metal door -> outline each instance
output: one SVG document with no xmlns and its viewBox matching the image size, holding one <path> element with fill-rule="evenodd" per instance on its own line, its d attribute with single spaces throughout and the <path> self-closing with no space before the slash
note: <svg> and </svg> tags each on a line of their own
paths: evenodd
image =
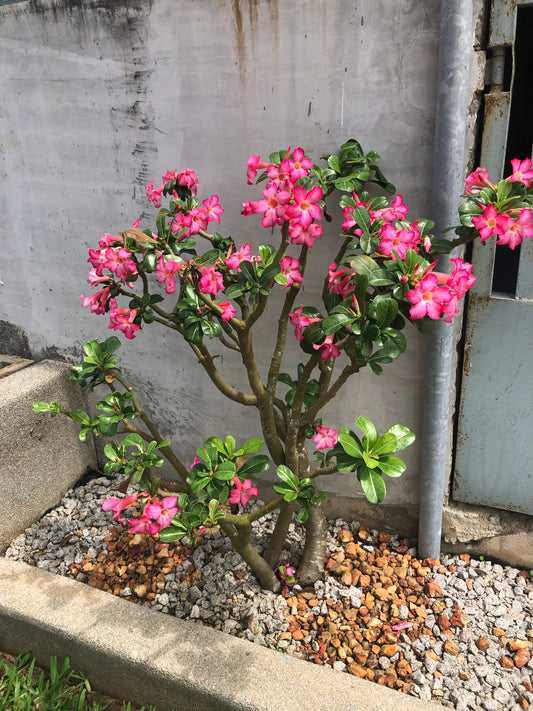
<svg viewBox="0 0 533 711">
<path fill-rule="evenodd" d="M 492 238 L 483 244 L 479 240 L 474 244 L 473 263 L 477 280 L 470 295 L 467 312 L 464 361 L 458 424 L 457 452 L 453 486 L 453 499 L 460 501 L 533 514 L 533 239 L 527 239 L 513 253 L 506 247 L 496 247 Z M 530 82 L 533 75 L 533 0 L 492 0 L 489 46 L 491 74 L 490 91 L 486 96 L 484 124 L 480 165 L 488 170 L 493 182 L 511 173 L 509 159 L 532 156 L 533 120 Z"/>
</svg>

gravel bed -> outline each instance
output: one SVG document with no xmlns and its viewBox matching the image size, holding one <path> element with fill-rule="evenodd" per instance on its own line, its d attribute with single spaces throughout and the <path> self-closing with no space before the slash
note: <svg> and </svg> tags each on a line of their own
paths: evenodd
<svg viewBox="0 0 533 711">
<path fill-rule="evenodd" d="M 399 539 L 384 532 L 368 531 L 359 522 L 329 521 L 328 553 L 323 578 L 307 589 L 295 585 L 279 594 L 263 591 L 220 531 L 209 531 L 196 548 L 158 543 L 157 539 L 126 533 L 101 507 L 103 499 L 121 495 L 111 490 L 118 481 L 101 477 L 86 481 L 68 492 L 59 505 L 12 542 L 4 556 L 73 578 L 176 617 L 192 619 L 256 643 L 372 680 L 428 701 L 433 699 L 460 711 L 472 709 L 521 711 L 533 704 L 533 582 L 528 572 L 464 556 L 443 555 L 439 561 L 417 560 L 415 540 Z M 292 525 L 283 560 L 296 565 L 303 541 L 297 524 Z M 272 518 L 253 523 L 253 539 L 260 549 L 263 534 L 273 528 Z"/>
</svg>

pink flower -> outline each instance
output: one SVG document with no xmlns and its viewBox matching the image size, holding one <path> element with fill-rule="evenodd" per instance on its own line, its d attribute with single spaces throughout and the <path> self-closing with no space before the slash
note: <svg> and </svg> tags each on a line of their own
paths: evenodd
<svg viewBox="0 0 533 711">
<path fill-rule="evenodd" d="M 201 231 L 205 230 L 207 228 L 208 220 L 207 210 L 203 207 L 197 207 L 191 209 L 188 215 L 190 221 L 189 232 L 190 235 L 198 234 Z"/>
<path fill-rule="evenodd" d="M 466 262 L 460 258 L 453 258 L 449 260 L 454 264 L 454 270 L 447 281 L 447 285 L 458 299 L 462 298 L 468 290 L 474 285 L 476 278 L 471 272 L 472 270 L 472 264 Z"/>
<path fill-rule="evenodd" d="M 110 509 L 113 510 L 113 518 L 116 518 L 122 525 L 124 522 L 120 515 L 123 510 L 129 508 L 141 494 L 138 493 L 122 499 L 118 499 L 114 497 L 104 500 L 102 504 L 102 508 L 105 512 Z"/>
<path fill-rule="evenodd" d="M 137 315 L 137 310 L 123 309 L 116 309 L 117 303 L 115 299 L 111 299 L 109 303 L 110 305 L 110 312 L 109 310 L 110 321 L 109 328 L 115 330 L 119 330 L 123 332 L 128 340 L 135 338 L 135 332 L 141 327 L 133 322 Z"/>
<path fill-rule="evenodd" d="M 285 257 L 280 260 L 281 273 L 287 277 L 287 284 L 283 285 L 284 289 L 291 287 L 294 283 L 303 282 L 303 277 L 299 270 L 299 264 L 298 260 L 292 257 Z"/>
<path fill-rule="evenodd" d="M 234 487 L 230 492 L 229 500 L 231 504 L 236 504 L 240 503 L 244 506 L 246 506 L 249 500 L 254 496 L 258 496 L 258 491 L 257 487 L 252 486 L 252 482 L 251 479 L 245 479 L 243 483 L 240 480 L 236 475 L 234 478 Z"/>
<path fill-rule="evenodd" d="M 320 187 L 314 186 L 308 193 L 303 186 L 295 186 L 292 191 L 292 195 L 294 202 L 286 208 L 286 216 L 297 221 L 305 227 L 308 227 L 314 219 L 321 220 L 321 207 L 316 203 L 323 198 L 323 192 Z"/>
<path fill-rule="evenodd" d="M 91 287 L 92 288 L 100 284 L 104 283 L 108 283 L 112 282 L 111 276 L 103 275 L 99 275 L 96 268 L 92 267 L 89 271 L 89 275 L 87 280 Z"/>
<path fill-rule="evenodd" d="M 315 450 L 317 450 L 334 447 L 337 442 L 338 432 L 337 430 L 319 425 L 316 425 L 316 433 L 311 438 L 316 444 Z"/>
<path fill-rule="evenodd" d="M 475 171 L 468 176 L 465 181 L 465 193 L 470 194 L 478 193 L 483 187 L 493 187 L 490 182 L 488 170 L 478 167 Z"/>
<path fill-rule="evenodd" d="M 173 496 L 169 497 L 164 497 L 161 502 L 154 501 L 146 505 L 142 515 L 156 520 L 159 526 L 164 527 L 170 526 L 173 516 L 180 510 L 177 506 L 177 496 Z"/>
<path fill-rule="evenodd" d="M 105 262 L 104 266 L 117 276 L 122 282 L 126 282 L 129 276 L 137 274 L 137 265 L 128 257 L 131 257 L 131 253 L 122 248 L 112 248 L 110 247 L 105 250 Z"/>
<path fill-rule="evenodd" d="M 175 282 L 175 274 L 180 271 L 181 264 L 175 261 L 170 260 L 165 262 L 163 255 L 162 255 L 155 270 L 156 275 L 159 283 L 165 283 L 165 292 L 170 295 L 176 291 Z"/>
<path fill-rule="evenodd" d="M 220 225 L 220 215 L 224 213 L 224 210 L 219 203 L 219 197 L 216 195 L 212 195 L 209 199 L 204 199 L 202 203 L 207 212 L 207 218 L 208 222 L 215 221 Z"/>
<path fill-rule="evenodd" d="M 140 533 L 143 534 L 155 535 L 160 531 L 160 526 L 153 522 L 148 518 L 144 515 L 140 518 L 128 521 L 128 525 L 130 526 L 130 534 Z"/>
<path fill-rule="evenodd" d="M 333 261 L 328 268 L 328 287 L 332 294 L 333 293 L 341 295 L 344 300 L 354 291 L 354 286 L 352 283 L 353 270 L 349 269 L 345 269 L 337 270 L 337 264 Z"/>
<path fill-rule="evenodd" d="M 90 306 L 91 312 L 100 315 L 105 314 L 110 291 L 110 287 L 105 287 L 94 294 L 88 297 L 81 295 L 79 297 L 83 299 L 82 303 L 82 307 Z"/>
<path fill-rule="evenodd" d="M 311 160 L 305 157 L 304 149 L 300 148 L 296 148 L 293 154 L 292 160 L 289 158 L 282 162 L 282 165 L 285 170 L 284 164 L 287 163 L 291 182 L 294 183 L 301 177 L 305 177 L 309 175 L 309 170 L 314 167 L 314 165 Z"/>
<path fill-rule="evenodd" d="M 223 278 L 222 274 L 216 271 L 216 267 L 214 266 L 208 267 L 200 266 L 200 270 L 203 276 L 200 279 L 200 289 L 202 293 L 216 296 L 219 290 L 224 290 Z"/>
<path fill-rule="evenodd" d="M 87 261 L 95 268 L 97 275 L 103 275 L 103 270 L 107 263 L 107 260 L 105 256 L 106 249 L 97 250 L 89 249 L 88 250 L 89 257 Z"/>
<path fill-rule="evenodd" d="M 104 250 L 110 246 L 112 242 L 123 242 L 123 238 L 121 236 L 117 236 L 111 235 L 107 233 L 104 233 L 104 237 L 99 240 L 99 244 L 100 248 Z"/>
<path fill-rule="evenodd" d="M 167 171 L 161 180 L 162 180 L 163 185 L 164 185 L 177 179 L 179 174 L 180 173 L 176 170 L 172 170 L 174 171 Z"/>
<path fill-rule="evenodd" d="M 201 460 L 195 453 L 192 464 L 189 467 L 189 469 L 192 469 L 196 464 L 201 462 Z"/>
<path fill-rule="evenodd" d="M 315 223 L 310 224 L 307 228 L 297 221 L 291 221 L 289 225 L 289 235 L 291 244 L 303 245 L 307 245 L 308 247 L 312 247 L 315 241 L 322 233 L 322 226 Z"/>
<path fill-rule="evenodd" d="M 260 161 L 260 156 L 251 155 L 247 162 L 247 182 L 250 186 L 253 184 L 253 180 L 256 176 L 259 169 L 267 168 L 268 164 Z"/>
<path fill-rule="evenodd" d="M 189 169 L 185 169 L 179 173 L 177 177 L 179 185 L 186 187 L 191 191 L 193 195 L 196 195 L 196 188 L 199 183 L 198 179 L 196 175 L 193 171 Z"/>
<path fill-rule="evenodd" d="M 236 310 L 228 300 L 224 302 L 219 302 L 217 305 L 222 309 L 222 313 L 220 317 L 222 320 L 227 322 L 231 320 L 234 316 L 236 312 Z"/>
<path fill-rule="evenodd" d="M 390 223 L 397 219 L 402 220 L 406 217 L 408 210 L 407 206 L 404 204 L 402 195 L 397 194 L 391 204 L 389 208 L 374 211 L 372 217 L 374 219 L 378 217 L 384 220 L 385 222 Z"/>
<path fill-rule="evenodd" d="M 192 220 L 190 216 L 180 212 L 176 212 L 174 216 L 170 226 L 173 233 L 176 234 L 180 233 L 178 239 L 180 241 L 191 235 L 190 228 Z"/>
<path fill-rule="evenodd" d="M 295 326 L 295 336 L 298 341 L 304 340 L 303 329 L 312 323 L 321 321 L 321 318 L 311 318 L 306 316 L 303 312 L 303 304 L 301 307 L 295 311 L 289 314 L 291 324 Z"/>
<path fill-rule="evenodd" d="M 526 186 L 530 187 L 530 181 L 533 177 L 532 162 L 531 158 L 526 158 L 523 162 L 518 159 L 513 159 L 511 162 L 513 173 L 507 180 L 512 181 L 522 181 Z"/>
<path fill-rule="evenodd" d="M 425 278 L 421 279 L 419 284 L 415 288 L 408 291 L 406 295 L 407 299 L 413 304 L 410 309 L 410 315 L 412 319 L 422 318 L 427 315 L 434 320 L 438 320 L 443 313 L 443 305 L 447 304 L 451 298 L 451 292 L 445 287 L 439 286 L 437 276 L 430 272 Z"/>
<path fill-rule="evenodd" d="M 334 335 L 330 335 L 325 338 L 322 344 L 313 344 L 313 348 L 316 350 L 321 350 L 320 356 L 323 361 L 327 361 L 340 356 L 340 350 L 333 342 Z"/>
<path fill-rule="evenodd" d="M 247 243 L 236 252 L 232 254 L 232 247 L 230 246 L 227 257 L 225 261 L 225 265 L 230 269 L 238 269 L 241 262 L 243 261 L 247 261 L 251 262 L 251 245 Z"/>
<path fill-rule="evenodd" d="M 164 188 L 164 184 L 154 189 L 153 186 L 153 179 L 145 188 L 147 197 L 150 202 L 157 208 L 161 207 L 161 195 Z"/>
<path fill-rule="evenodd" d="M 274 185 L 262 192 L 265 199 L 253 203 L 249 203 L 253 208 L 253 212 L 257 214 L 264 213 L 264 217 L 261 219 L 261 223 L 265 228 L 277 225 L 281 225 L 285 219 L 286 207 L 290 199 L 290 193 L 282 190 L 278 190 Z"/>
<path fill-rule="evenodd" d="M 386 223 L 380 230 L 381 240 L 377 250 L 379 254 L 389 256 L 396 261 L 393 251 L 397 253 L 401 259 L 405 259 L 408 250 L 412 249 L 416 251 L 420 240 L 420 234 L 417 228 L 417 223 L 412 224 L 413 230 L 408 230 L 404 229 L 396 230 L 390 223 Z"/>
<path fill-rule="evenodd" d="M 523 239 L 533 237 L 533 226 L 531 222 L 533 219 L 533 214 L 531 210 L 527 209 L 523 209 L 516 220 L 507 215 L 501 216 L 499 223 L 500 232 L 496 244 L 501 245 L 508 245 L 513 250 L 518 245 L 522 243 Z"/>
<path fill-rule="evenodd" d="M 481 241 L 484 241 L 494 234 L 499 234 L 500 230 L 500 226 L 499 215 L 494 205 L 490 204 L 483 209 L 482 215 L 472 218 L 472 222 L 479 231 Z"/>
</svg>

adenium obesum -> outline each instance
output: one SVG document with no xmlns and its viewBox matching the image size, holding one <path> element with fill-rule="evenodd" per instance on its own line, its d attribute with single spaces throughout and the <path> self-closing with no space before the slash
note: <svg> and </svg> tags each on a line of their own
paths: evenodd
<svg viewBox="0 0 533 711">
<path fill-rule="evenodd" d="M 191 466 L 186 465 L 159 432 L 118 366 L 114 355 L 121 342 L 116 337 L 86 342 L 84 362 L 72 368 L 72 376 L 83 388 L 106 387 L 109 391 L 97 404 L 98 414 L 91 416 L 81 410 L 68 411 L 57 402 L 35 404 L 35 410 L 66 414 L 80 424 L 82 441 L 90 434 L 126 437 L 105 444 L 106 474 L 124 474 L 132 485 L 139 484 L 144 492 L 103 502 L 121 524 L 123 511 L 132 505 L 138 514 L 127 521 L 130 532 L 157 535 L 166 542 L 194 536 L 205 527 L 219 526 L 265 587 L 277 591 L 283 581 L 312 581 L 320 575 L 326 550 L 324 516 L 318 478 L 336 473 L 355 473 L 368 500 L 377 504 L 386 497 L 385 477 L 400 477 L 406 466 L 395 454 L 411 444 L 416 436 L 402 425 L 394 425 L 381 435 L 366 416 L 357 417 L 358 432 L 345 425 L 323 424 L 319 414 L 357 372 L 368 366 L 377 376 L 406 350 L 405 328 L 408 321 L 424 330 L 435 320 L 451 321 L 475 279 L 470 264 L 457 255 L 449 261 L 451 268 L 439 269 L 438 257 L 479 237 L 483 243 L 491 237 L 513 249 L 533 234 L 532 161 L 512 160 L 512 175 L 494 184 L 485 169 L 477 168 L 467 179 L 455 240 L 436 239 L 431 232 L 435 224 L 426 218 L 410 219 L 407 205 L 376 165 L 380 158 L 373 150 L 366 154 L 353 138 L 317 166 L 300 146 L 272 153 L 267 160 L 252 154 L 247 163 L 247 183 L 261 185 L 261 195 L 242 203 L 242 216 L 258 221 L 276 241 L 238 244 L 230 237 L 208 231 L 212 223 L 220 224 L 224 210 L 217 195 L 198 198 L 199 180 L 192 169 L 167 171 L 156 188 L 153 180 L 146 188 L 147 199 L 159 210 L 153 228 L 140 229 L 139 220 L 119 235 L 105 234 L 96 249 L 89 249 L 89 284 L 94 294 L 81 297 L 83 306 L 109 318 L 109 328 L 123 333 L 127 340 L 143 336 L 147 328 L 166 327 L 185 340 L 213 385 L 231 401 L 257 411 L 262 436 L 238 444 L 232 435 L 209 437 L 197 450 Z M 304 305 L 301 290 L 317 239 L 328 239 L 334 257 L 324 267 L 321 307 Z M 259 365 L 254 352 L 254 329 L 265 328 L 265 312 L 270 293 L 280 289 L 281 305 L 275 327 L 271 359 Z M 297 571 L 281 557 L 293 510 L 306 526 L 306 543 Z M 209 341 L 241 358 L 249 383 L 237 387 L 224 376 L 222 360 L 216 361 Z M 253 522 L 272 512 L 279 511 L 271 540 L 261 555 L 252 545 L 250 535 Z M 265 505 L 258 502 L 257 477 L 273 465 L 277 479 L 273 487 L 278 496 Z M 337 194 L 343 221 L 339 228 L 324 228 L 323 219 L 331 221 L 326 202 Z M 285 346 L 293 333 L 303 355 L 297 365 L 284 358 Z M 152 472 L 167 460 L 180 481 L 160 481 Z M 394 197 L 372 196 L 363 189 L 370 180 Z"/>
</svg>

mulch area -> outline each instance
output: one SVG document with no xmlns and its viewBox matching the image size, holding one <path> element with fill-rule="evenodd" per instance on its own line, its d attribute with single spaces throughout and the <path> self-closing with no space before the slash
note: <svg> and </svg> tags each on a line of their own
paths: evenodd
<svg viewBox="0 0 533 711">
<path fill-rule="evenodd" d="M 444 593 L 431 577 L 433 570 L 443 574 L 455 572 L 455 565 L 444 567 L 439 560 L 419 560 L 409 554 L 409 539 L 404 539 L 391 546 L 391 535 L 383 531 L 374 536 L 362 525 L 357 534 L 342 528 L 338 534 L 338 549 L 327 556 L 324 572 L 346 586 L 347 597 L 339 599 L 326 599 L 326 612 L 313 586 L 296 592 L 285 586 L 281 593 L 287 602 L 286 619 L 289 626 L 279 639 L 297 643 L 301 657 L 320 665 L 332 665 L 339 661 L 344 663 L 349 673 L 406 693 L 410 690 L 411 666 L 399 648 L 400 634 L 403 641 L 412 643 L 422 635 L 434 635 L 425 623 L 429 614 L 435 615 L 446 654 L 457 655 L 460 649 L 453 639 L 467 623 L 467 617 L 458 604 L 449 611 L 443 599 Z M 144 534 L 130 535 L 128 530 L 112 529 L 107 541 L 109 554 L 100 554 L 96 560 L 86 557 L 81 563 L 70 566 L 71 573 L 81 582 L 119 596 L 127 586 L 133 592 L 127 599 L 135 603 L 153 600 L 165 588 L 165 576 L 191 556 L 193 547 L 164 543 Z M 191 564 L 178 580 L 199 587 L 203 587 L 202 571 Z M 353 584 L 362 590 L 361 606 L 353 607 L 348 590 Z M 437 654 L 430 649 L 419 654 L 423 656 L 428 654 L 437 660 Z M 476 640 L 481 650 L 486 640 Z M 466 584 L 472 590 L 473 581 L 466 579 Z M 234 571 L 240 580 L 244 571 Z M 469 555 L 463 555 L 462 559 L 469 564 Z M 502 631 L 502 645 L 507 643 Z M 379 661 L 384 656 L 390 663 Z"/>
</svg>

